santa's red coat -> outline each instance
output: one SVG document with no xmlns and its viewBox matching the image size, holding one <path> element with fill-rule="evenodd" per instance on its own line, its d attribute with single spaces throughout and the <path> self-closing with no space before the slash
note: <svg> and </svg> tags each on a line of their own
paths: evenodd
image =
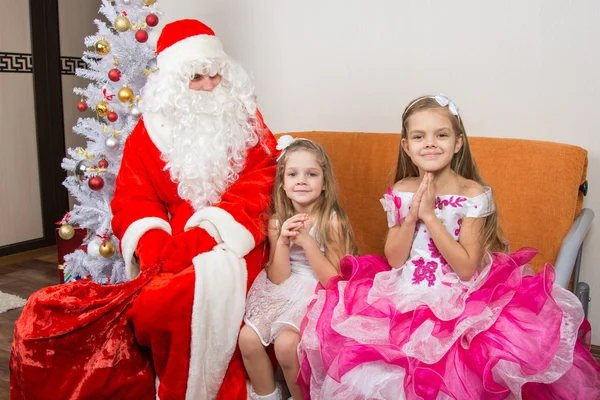
<svg viewBox="0 0 600 400">
<path fill-rule="evenodd" d="M 16 325 L 11 360 L 11 399 L 59 398 L 64 399 L 96 398 L 175 399 L 246 399 L 246 376 L 236 341 L 244 313 L 245 295 L 267 256 L 264 244 L 266 214 L 270 201 L 276 166 L 276 140 L 258 115 L 263 127 L 259 144 L 248 151 L 246 164 L 237 181 L 232 184 L 216 204 L 197 211 L 177 194 L 177 185 L 166 170 L 161 151 L 166 133 L 141 120 L 127 140 L 111 206 L 113 213 L 113 232 L 121 241 L 121 249 L 131 281 L 118 286 L 100 286 L 85 280 L 44 289 L 32 295 Z"/>
</svg>

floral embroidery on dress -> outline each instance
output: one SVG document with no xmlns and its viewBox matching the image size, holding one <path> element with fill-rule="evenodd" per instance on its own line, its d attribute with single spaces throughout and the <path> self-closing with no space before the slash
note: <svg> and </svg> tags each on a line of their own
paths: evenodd
<svg viewBox="0 0 600 400">
<path fill-rule="evenodd" d="M 437 258 L 440 262 L 442 269 L 442 274 L 446 274 L 453 271 L 452 270 L 445 259 L 444 258 L 441 254 L 441 253 L 434 243 L 432 238 L 429 239 L 428 248 L 429 250 L 432 258 Z"/>
<path fill-rule="evenodd" d="M 461 228 L 462 220 L 463 219 L 459 219 L 457 220 L 457 224 L 458 226 L 456 230 L 455 228 L 454 234 L 457 238 L 459 236 Z"/>
<path fill-rule="evenodd" d="M 401 198 L 394 193 L 390 186 L 387 191 L 383 196 L 383 197 L 380 201 L 384 209 L 387 214 L 388 223 L 388 227 L 390 227 L 401 224 L 402 220 L 401 210 L 402 202 Z"/>
<path fill-rule="evenodd" d="M 450 206 L 454 208 L 462 208 L 465 201 L 467 201 L 467 198 L 463 197 L 458 197 L 452 196 L 448 199 L 443 199 L 443 200 L 438 196 L 437 198 L 436 196 L 436 201 L 435 208 L 439 209 L 440 210 L 444 207 Z"/>
<path fill-rule="evenodd" d="M 435 272 L 437 270 L 438 264 L 434 261 L 430 261 L 426 263 L 423 257 L 416 260 L 412 260 L 412 262 L 416 267 L 413 273 L 413 284 L 418 284 L 426 279 L 428 282 L 428 287 L 433 286 L 436 279 Z"/>
</svg>

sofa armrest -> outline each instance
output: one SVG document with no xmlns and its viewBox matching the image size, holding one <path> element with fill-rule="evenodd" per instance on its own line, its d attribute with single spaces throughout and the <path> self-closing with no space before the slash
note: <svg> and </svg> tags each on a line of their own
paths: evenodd
<svg viewBox="0 0 600 400">
<path fill-rule="evenodd" d="M 579 282 L 576 286 L 575 290 L 575 294 L 581 303 L 583 308 L 585 317 L 588 318 L 588 306 L 591 299 L 590 296 L 590 287 L 587 283 L 583 282 Z"/>
<path fill-rule="evenodd" d="M 568 286 L 579 251 L 588 232 L 595 215 L 592 209 L 584 208 L 575 220 L 571 228 L 563 240 L 554 266 L 556 271 L 556 279 L 555 283 L 566 289 Z M 574 282 L 576 287 L 578 282 Z"/>
</svg>

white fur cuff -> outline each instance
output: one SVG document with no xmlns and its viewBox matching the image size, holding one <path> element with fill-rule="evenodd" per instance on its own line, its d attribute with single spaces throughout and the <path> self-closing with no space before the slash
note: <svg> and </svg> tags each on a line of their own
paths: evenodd
<svg viewBox="0 0 600 400">
<path fill-rule="evenodd" d="M 166 221 L 157 217 L 147 217 L 138 220 L 129 225 L 121 240 L 121 245 L 122 255 L 124 259 L 126 268 L 126 275 L 129 280 L 136 278 L 140 274 L 140 269 L 138 264 L 134 262 L 133 257 L 139 241 L 144 234 L 150 230 L 155 229 L 161 229 L 172 235 L 171 225 Z"/>
<path fill-rule="evenodd" d="M 186 223 L 185 230 L 189 230 L 195 227 L 202 227 L 219 243 L 223 243 L 236 254 L 241 258 L 248 254 L 255 246 L 254 236 L 244 226 L 235 220 L 233 216 L 226 211 L 217 207 L 208 207 L 194 213 Z"/>
</svg>

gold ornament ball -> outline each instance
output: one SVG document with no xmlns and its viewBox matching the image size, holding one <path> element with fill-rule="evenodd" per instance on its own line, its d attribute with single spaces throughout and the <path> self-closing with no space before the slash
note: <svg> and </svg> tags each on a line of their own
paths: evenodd
<svg viewBox="0 0 600 400">
<path fill-rule="evenodd" d="M 124 32 L 130 29 L 131 25 L 131 24 L 127 17 L 123 16 L 118 16 L 120 17 L 117 17 L 114 23 L 114 26 L 116 30 L 120 32 Z"/>
<path fill-rule="evenodd" d="M 150 6 L 154 4 L 155 2 L 156 4 L 156 0 L 144 0 L 144 3 L 146 6 Z"/>
<path fill-rule="evenodd" d="M 128 102 L 132 100 L 134 96 L 134 94 L 132 90 L 126 86 L 124 86 L 124 87 L 120 89 L 118 93 L 118 97 L 121 102 Z"/>
<path fill-rule="evenodd" d="M 95 52 L 100 55 L 103 56 L 107 55 L 110 51 L 110 46 L 109 42 L 103 39 L 102 39 L 95 43 Z"/>
<path fill-rule="evenodd" d="M 97 114 L 101 117 L 105 117 L 109 112 L 108 104 L 103 100 L 96 105 L 96 110 Z"/>
<path fill-rule="evenodd" d="M 107 241 L 102 243 L 99 247 L 99 254 L 106 258 L 109 258 L 114 255 L 115 251 L 115 247 L 114 246 L 110 241 Z"/>
<path fill-rule="evenodd" d="M 75 234 L 75 231 L 73 227 L 69 224 L 64 224 L 60 226 L 58 233 L 60 237 L 64 240 L 69 240 L 73 238 Z"/>
</svg>

